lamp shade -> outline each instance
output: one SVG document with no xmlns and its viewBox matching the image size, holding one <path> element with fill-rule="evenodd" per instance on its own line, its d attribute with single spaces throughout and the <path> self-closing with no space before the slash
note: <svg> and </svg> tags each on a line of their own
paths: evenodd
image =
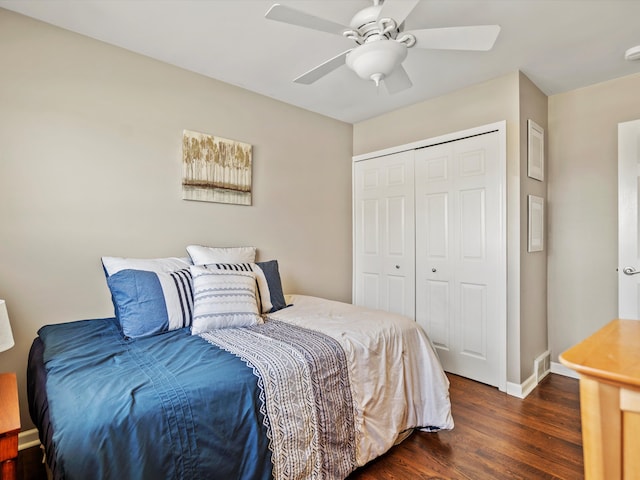
<svg viewBox="0 0 640 480">
<path fill-rule="evenodd" d="M 7 350 L 14 346 L 14 341 L 7 311 L 6 304 L 4 300 L 0 300 L 0 352 Z"/>
</svg>

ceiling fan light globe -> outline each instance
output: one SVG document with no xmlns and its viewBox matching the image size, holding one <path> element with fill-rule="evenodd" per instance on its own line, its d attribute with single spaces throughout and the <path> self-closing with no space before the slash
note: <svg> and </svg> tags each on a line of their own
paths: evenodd
<svg viewBox="0 0 640 480">
<path fill-rule="evenodd" d="M 404 44 L 396 42 L 392 40 L 381 40 L 361 45 L 353 49 L 346 57 L 346 64 L 352 70 L 361 78 L 367 80 L 380 80 L 389 75 L 403 62 L 407 55 L 407 48 Z"/>
</svg>

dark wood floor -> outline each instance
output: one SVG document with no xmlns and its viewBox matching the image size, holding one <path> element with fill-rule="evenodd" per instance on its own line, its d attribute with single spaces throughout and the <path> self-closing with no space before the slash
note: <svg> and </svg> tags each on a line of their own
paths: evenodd
<svg viewBox="0 0 640 480">
<path fill-rule="evenodd" d="M 17 466 L 17 480 L 47 480 L 46 470 L 42 462 L 43 457 L 41 447 L 34 447 L 19 451 Z"/>
<path fill-rule="evenodd" d="M 460 377 L 449 375 L 451 383 L 450 393 L 455 426 L 454 430 L 435 433 L 416 432 L 404 442 L 350 476 L 349 480 L 482 479 L 559 479 L 574 480 L 584 478 L 579 405 L 579 380 L 552 374 L 547 376 L 529 396 L 523 400 L 501 393 L 497 389 Z"/>
<path fill-rule="evenodd" d="M 579 389 L 578 380 L 551 374 L 524 400 L 509 396 L 491 387 L 450 374 L 451 384 L 450 391 L 455 428 L 451 431 L 432 433 L 417 432 L 387 453 L 351 475 L 348 480 L 418 480 L 461 479 L 476 480 L 521 479 L 525 480 L 546 479 L 578 480 L 584 478 L 583 469 L 579 405 Z M 46 480 L 39 447 L 20 451 L 18 466 L 18 480 Z"/>
</svg>

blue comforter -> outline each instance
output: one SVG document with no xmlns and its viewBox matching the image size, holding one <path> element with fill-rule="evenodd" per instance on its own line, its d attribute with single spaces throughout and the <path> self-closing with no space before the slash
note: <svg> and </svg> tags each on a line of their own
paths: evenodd
<svg viewBox="0 0 640 480">
<path fill-rule="evenodd" d="M 45 326 L 38 333 L 44 344 L 44 362 L 47 373 L 47 390 L 56 456 L 55 477 L 70 479 L 162 479 L 166 478 L 201 479 L 271 479 L 272 464 L 264 420 L 260 407 L 257 378 L 241 359 L 211 344 L 183 329 L 135 340 L 124 340 L 114 319 L 100 319 Z"/>
</svg>

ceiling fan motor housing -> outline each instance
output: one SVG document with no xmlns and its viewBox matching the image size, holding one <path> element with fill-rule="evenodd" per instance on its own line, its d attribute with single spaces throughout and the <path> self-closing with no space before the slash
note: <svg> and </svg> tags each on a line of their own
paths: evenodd
<svg viewBox="0 0 640 480">
<path fill-rule="evenodd" d="M 358 44 L 362 44 L 373 41 L 388 39 L 395 39 L 400 29 L 396 22 L 390 18 L 380 18 L 380 13 L 383 5 L 375 5 L 363 9 L 355 14 L 350 23 L 351 30 L 344 31 L 343 35 L 353 40 Z"/>
</svg>

